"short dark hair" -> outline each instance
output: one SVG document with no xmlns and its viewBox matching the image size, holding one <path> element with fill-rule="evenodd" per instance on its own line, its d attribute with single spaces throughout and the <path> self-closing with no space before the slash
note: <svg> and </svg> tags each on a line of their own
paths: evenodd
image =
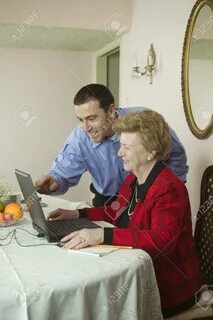
<svg viewBox="0 0 213 320">
<path fill-rule="evenodd" d="M 88 102 L 92 100 L 96 100 L 99 101 L 100 107 L 106 111 L 107 111 L 110 105 L 115 103 L 114 102 L 114 98 L 110 90 L 105 86 L 101 84 L 90 84 L 81 88 L 77 93 L 74 98 L 74 105 L 80 105 Z"/>
</svg>

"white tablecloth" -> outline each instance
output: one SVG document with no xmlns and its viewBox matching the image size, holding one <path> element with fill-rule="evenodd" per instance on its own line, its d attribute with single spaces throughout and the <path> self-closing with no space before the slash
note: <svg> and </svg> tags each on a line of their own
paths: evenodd
<svg viewBox="0 0 213 320">
<path fill-rule="evenodd" d="M 53 245 L 49 245 L 33 247 L 20 247 L 14 238 L 9 246 L 0 246 L 0 320 L 23 320 L 27 319 L 34 320 L 135 320 L 139 319 L 150 320 L 161 320 L 160 301 L 152 261 L 149 255 L 142 250 L 124 249 L 119 250 L 102 257 L 91 256 L 79 253 L 74 253 L 69 250 L 65 250 Z M 45 196 L 41 199 L 49 204 L 45 211 L 45 213 L 58 207 L 69 208 L 81 207 L 81 203 L 70 203 L 65 200 Z M 29 234 L 22 230 L 16 230 L 16 237 L 20 244 L 25 245 L 47 243 L 45 239 L 38 238 Z M 1 240 L 13 228 L 23 228 L 31 232 L 37 233 L 32 227 L 27 212 L 24 218 L 17 226 L 0 228 L 0 235 Z M 9 239 L 0 241 L 1 244 L 6 244 Z"/>
</svg>

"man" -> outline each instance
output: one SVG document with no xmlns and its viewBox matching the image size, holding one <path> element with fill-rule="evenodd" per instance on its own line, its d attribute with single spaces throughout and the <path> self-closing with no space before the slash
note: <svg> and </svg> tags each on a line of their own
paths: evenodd
<svg viewBox="0 0 213 320">
<path fill-rule="evenodd" d="M 71 187 L 77 185 L 82 175 L 85 171 L 89 171 L 92 178 L 92 182 L 90 189 L 95 195 L 93 202 L 93 206 L 99 206 L 111 203 L 117 193 L 122 182 L 129 173 L 124 171 L 122 160 L 117 155 L 120 144 L 119 135 L 115 134 L 112 129 L 112 125 L 118 117 L 130 112 L 143 111 L 144 108 L 124 108 L 116 109 L 113 96 L 109 89 L 103 85 L 97 84 L 91 84 L 81 88 L 76 95 L 74 99 L 74 104 L 77 117 L 81 124 L 70 134 L 66 140 L 63 148 L 53 163 L 47 176 L 44 176 L 37 180 L 35 184 L 38 192 L 46 194 L 51 194 L 56 195 L 63 194 Z M 188 171 L 187 160 L 184 148 L 173 130 L 170 129 L 172 145 L 171 150 L 170 157 L 167 163 L 181 180 L 186 181 L 186 176 Z"/>
</svg>

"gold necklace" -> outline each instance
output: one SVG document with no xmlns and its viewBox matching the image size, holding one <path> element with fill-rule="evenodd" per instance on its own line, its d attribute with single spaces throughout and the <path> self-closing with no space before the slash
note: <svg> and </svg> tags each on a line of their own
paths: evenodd
<svg viewBox="0 0 213 320">
<path fill-rule="evenodd" d="M 137 188 L 137 183 L 136 183 L 134 191 L 132 197 L 129 207 L 127 212 L 129 217 L 131 217 L 133 215 L 134 211 L 134 209 L 131 213 L 130 210 L 132 206 L 134 198 L 135 200 L 135 202 L 138 203 L 137 193 L 138 195 Z"/>
</svg>

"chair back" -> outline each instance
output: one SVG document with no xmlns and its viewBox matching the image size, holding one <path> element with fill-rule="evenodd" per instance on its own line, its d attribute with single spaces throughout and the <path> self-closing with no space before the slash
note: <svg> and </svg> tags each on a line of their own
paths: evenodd
<svg viewBox="0 0 213 320">
<path fill-rule="evenodd" d="M 204 279 L 205 283 L 209 285 L 213 285 L 213 165 L 210 166 L 204 171 L 201 183 L 200 198 L 200 205 L 199 210 L 197 216 L 195 228 L 195 239 L 197 254 L 200 261 L 201 269 Z"/>
</svg>

